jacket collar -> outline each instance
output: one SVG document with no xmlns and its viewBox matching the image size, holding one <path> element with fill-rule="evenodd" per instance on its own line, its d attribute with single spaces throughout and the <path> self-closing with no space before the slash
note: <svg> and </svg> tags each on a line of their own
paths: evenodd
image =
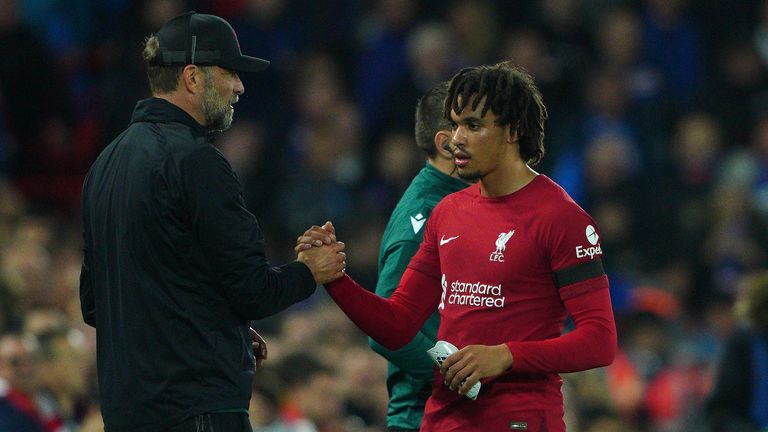
<svg viewBox="0 0 768 432">
<path fill-rule="evenodd" d="M 161 98 L 152 97 L 150 98 L 141 100 L 137 103 L 132 116 L 131 122 L 170 123 L 181 123 L 190 127 L 195 135 L 202 136 L 207 136 L 208 132 L 206 128 L 200 124 L 186 112 L 177 106 Z"/>
</svg>

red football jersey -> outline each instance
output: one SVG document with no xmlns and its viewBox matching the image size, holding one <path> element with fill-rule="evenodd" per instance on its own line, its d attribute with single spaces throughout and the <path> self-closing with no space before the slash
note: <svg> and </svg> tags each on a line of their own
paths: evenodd
<svg viewBox="0 0 768 432">
<path fill-rule="evenodd" d="M 411 268 L 441 280 L 441 298 L 438 308 L 442 319 L 437 339 L 449 341 L 460 348 L 472 344 L 494 345 L 514 341 L 539 341 L 560 337 L 567 312 L 562 300 L 588 291 L 608 288 L 606 276 L 592 278 L 560 288 L 556 287 L 552 273 L 601 258 L 602 252 L 595 222 L 556 183 L 540 174 L 529 184 L 512 194 L 495 198 L 481 197 L 479 184 L 446 197 L 434 210 L 429 220 L 421 248 L 410 264 Z M 521 410 L 555 410 L 549 417 L 562 423 L 562 400 L 558 370 L 532 370 L 520 375 L 518 371 L 523 354 L 513 352 L 515 363 L 510 373 L 484 383 L 478 401 L 471 401 L 451 391 L 438 380 L 426 409 L 425 422 L 429 430 L 465 430 L 478 422 L 482 411 L 507 412 L 504 431 L 513 422 L 528 423 L 529 430 L 536 430 L 530 413 L 514 413 Z M 527 387 L 536 386 L 536 392 L 521 392 L 514 389 L 519 383 Z M 462 417 L 469 422 L 462 426 L 446 419 Z M 468 411 L 463 415 L 450 414 L 459 409 Z M 491 404 L 482 408 L 484 399 Z"/>
<path fill-rule="evenodd" d="M 377 301 L 361 290 L 351 290 L 349 277 L 330 284 L 328 291 L 345 312 L 367 333 L 384 345 L 395 348 L 406 343 L 436 305 L 442 318 L 437 339 L 448 341 L 460 349 L 472 344 L 495 345 L 506 343 L 513 356 L 513 366 L 501 376 L 483 379 L 478 399 L 471 400 L 444 386 L 442 375 L 436 370 L 432 396 L 426 406 L 422 431 L 488 431 L 492 430 L 565 431 L 560 373 L 590 369 L 610 362 L 616 349 L 616 337 L 608 290 L 608 281 L 602 269 L 599 231 L 591 217 L 574 202 L 561 187 L 544 175 L 539 175 L 527 185 L 510 195 L 499 197 L 482 197 L 479 184 L 443 198 L 430 216 L 420 249 L 413 258 L 397 290 L 390 299 Z M 567 313 L 573 316 L 577 329 L 561 337 Z"/>
</svg>

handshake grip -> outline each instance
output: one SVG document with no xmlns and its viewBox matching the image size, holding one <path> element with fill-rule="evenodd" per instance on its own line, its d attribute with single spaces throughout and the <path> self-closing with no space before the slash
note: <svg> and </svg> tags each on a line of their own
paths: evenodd
<svg viewBox="0 0 768 432">
<path fill-rule="evenodd" d="M 447 357 L 459 350 L 451 343 L 444 341 L 437 341 L 434 347 L 430 348 L 427 352 L 435 364 L 440 367 Z M 481 387 L 481 383 L 479 381 L 464 395 L 468 398 L 476 401 Z M 466 380 L 466 379 L 462 382 L 462 386 Z"/>
</svg>

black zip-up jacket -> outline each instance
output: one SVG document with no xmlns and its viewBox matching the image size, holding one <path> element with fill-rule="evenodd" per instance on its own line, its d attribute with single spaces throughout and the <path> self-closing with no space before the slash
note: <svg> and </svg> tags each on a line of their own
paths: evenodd
<svg viewBox="0 0 768 432">
<path fill-rule="evenodd" d="M 240 183 L 224 156 L 209 143 L 206 130 L 184 111 L 163 99 L 151 98 L 137 103 L 130 126 L 99 155 L 85 180 L 82 197 L 85 249 L 80 286 L 81 307 L 85 322 L 97 329 L 97 360 L 100 403 L 107 432 L 157 432 L 196 414 L 225 409 L 248 409 L 255 364 L 247 321 L 267 317 L 313 294 L 316 285 L 309 268 L 297 261 L 280 267 L 270 266 L 265 255 L 263 238 L 255 217 L 245 209 Z"/>
</svg>

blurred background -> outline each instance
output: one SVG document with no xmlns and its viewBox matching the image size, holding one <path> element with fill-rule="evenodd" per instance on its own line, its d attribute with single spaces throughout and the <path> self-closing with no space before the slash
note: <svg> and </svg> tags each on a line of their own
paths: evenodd
<svg viewBox="0 0 768 432">
<path fill-rule="evenodd" d="M 294 239 L 309 226 L 332 219 L 347 247 L 349 273 L 370 289 L 375 286 L 378 245 L 389 214 L 413 175 L 425 164 L 412 139 L 416 97 L 463 67 L 509 59 L 528 70 L 539 84 L 551 116 L 546 125 L 546 158 L 536 169 L 558 181 L 600 224 L 621 348 L 613 366 L 564 377 L 569 432 L 708 431 L 705 409 L 726 343 L 740 325 L 731 308 L 745 278 L 768 267 L 768 0 L 569 0 L 511 1 L 471 0 L 143 0 L 0 0 L 0 334 L 0 379 L 17 390 L 0 396 L 29 395 L 25 409 L 50 431 L 102 431 L 95 376 L 95 331 L 81 322 L 78 294 L 81 251 L 78 192 L 94 157 L 127 125 L 136 100 L 149 96 L 140 54 L 144 38 L 172 17 L 189 9 L 225 16 L 236 28 L 243 51 L 273 61 L 266 73 L 242 77 L 246 92 L 237 105 L 234 126 L 215 142 L 240 176 L 248 204 L 264 229 L 271 259 L 276 265 L 293 260 Z M 385 362 L 367 347 L 366 339 L 319 289 L 314 297 L 254 326 L 268 341 L 270 359 L 257 373 L 250 417 L 257 431 L 383 431 L 386 411 Z"/>
</svg>

